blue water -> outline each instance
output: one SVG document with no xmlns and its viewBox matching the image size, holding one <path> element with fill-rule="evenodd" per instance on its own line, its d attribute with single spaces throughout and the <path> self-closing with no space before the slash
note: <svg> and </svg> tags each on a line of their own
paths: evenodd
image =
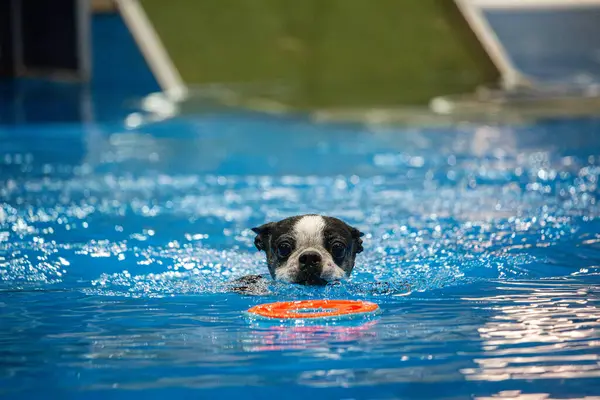
<svg viewBox="0 0 600 400">
<path fill-rule="evenodd" d="M 600 394 L 600 216 L 598 182 L 600 171 L 600 120 L 556 121 L 518 126 L 467 124 L 427 129 L 314 123 L 303 117 L 277 117 L 244 112 L 212 112 L 129 127 L 120 119 L 91 123 L 17 123 L 0 127 L 0 398 L 225 398 L 346 399 L 579 398 Z M 309 211 L 340 217 L 367 233 L 350 282 L 320 289 L 273 283 L 270 296 L 245 296 L 227 292 L 227 281 L 245 274 L 267 272 L 263 257 L 254 250 L 251 226 Z M 304 298 L 366 299 L 379 303 L 383 314 L 370 320 L 297 326 L 258 323 L 245 318 L 243 312 L 254 304 Z"/>
</svg>

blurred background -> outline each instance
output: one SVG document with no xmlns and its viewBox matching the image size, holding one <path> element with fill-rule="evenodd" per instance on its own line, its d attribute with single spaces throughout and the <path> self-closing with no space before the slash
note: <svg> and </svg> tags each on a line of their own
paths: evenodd
<svg viewBox="0 0 600 400">
<path fill-rule="evenodd" d="M 186 83 L 194 84 L 213 83 L 255 83 L 272 84 L 285 83 L 294 91 L 289 100 L 296 107 L 358 106 L 411 104 L 425 105 L 434 97 L 441 94 L 468 92 L 480 85 L 497 82 L 499 75 L 454 3 L 447 0 L 374 0 L 309 0 L 305 1 L 275 0 L 183 0 L 167 5 L 162 0 L 143 0 L 142 3 Z"/>
<path fill-rule="evenodd" d="M 61 0 L 48 2 L 14 0 L 2 2 L 0 73 L 2 77 L 3 119 L 15 118 L 15 98 L 25 105 L 30 98 L 51 97 L 58 85 L 77 83 L 60 89 L 75 102 L 69 107 L 79 108 L 84 99 L 106 97 L 117 100 L 90 102 L 87 115 L 108 115 L 151 93 L 162 91 L 179 104 L 178 112 L 198 112 L 209 104 L 233 105 L 269 111 L 318 111 L 327 118 L 365 118 L 365 111 L 378 109 L 380 118 L 404 121 L 420 113 L 455 115 L 460 119 L 494 115 L 501 111 L 550 115 L 592 113 L 598 108 L 598 83 L 600 75 L 600 23 L 600 7 L 595 0 L 560 1 L 440 0 L 303 0 L 180 0 L 167 3 L 162 0 Z M 43 118 L 60 118 L 53 112 Z M 41 78 L 45 85 L 30 83 Z M 164 107 L 154 102 L 150 108 Z"/>
</svg>

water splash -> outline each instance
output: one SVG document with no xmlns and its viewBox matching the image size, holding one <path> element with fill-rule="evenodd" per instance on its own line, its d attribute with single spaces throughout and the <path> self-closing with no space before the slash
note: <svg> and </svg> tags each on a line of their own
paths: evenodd
<svg viewBox="0 0 600 400">
<path fill-rule="evenodd" d="M 62 163 L 60 158 L 41 162 L 31 153 L 6 152 L 1 155 L 3 184 L 0 188 L 0 279 L 3 285 L 64 285 L 95 293 L 147 296 L 222 292 L 228 280 L 247 274 L 265 273 L 264 261 L 253 248 L 251 226 L 291 215 L 314 212 L 338 216 L 366 231 L 365 252 L 359 256 L 352 280 L 344 286 L 345 295 L 363 296 L 365 285 L 375 282 L 400 288 L 409 284 L 413 293 L 480 280 L 565 276 L 583 269 L 594 272 L 598 267 L 598 179 L 600 172 L 593 144 L 585 153 L 553 151 L 552 142 L 532 147 L 518 143 L 518 131 L 477 127 L 446 132 L 443 139 L 435 132 L 378 131 L 376 135 L 347 127 L 344 141 L 338 129 L 325 138 L 309 124 L 287 125 L 309 136 L 290 136 L 297 146 L 272 149 L 273 165 L 281 164 L 287 156 L 305 174 L 250 174 L 258 162 L 254 151 L 231 144 L 219 167 L 224 174 L 186 172 L 189 167 L 168 168 L 168 160 L 187 160 L 193 166 L 197 157 L 181 150 L 187 145 L 197 146 L 197 128 L 210 138 L 209 122 L 190 120 L 181 125 L 183 136 L 175 140 L 160 136 L 164 125 L 134 134 L 109 133 L 86 157 L 97 162 Z M 303 158 L 311 145 L 313 157 L 327 156 L 320 174 L 311 174 Z M 247 128 L 234 124 L 238 130 L 256 129 L 258 124 L 277 129 L 278 121 L 249 121 Z M 135 149 L 140 141 L 161 154 L 144 159 Z M 349 174 L 324 174 L 330 164 L 345 165 Z M 302 296 L 303 289 L 283 289 L 273 286 L 273 293 Z M 251 170 L 247 174 L 231 173 L 229 165 L 235 159 L 239 170 Z M 388 294 L 400 294 L 405 289 L 390 289 Z M 360 137 L 360 146 L 351 146 Z M 255 140 L 266 144 L 262 136 Z"/>
</svg>

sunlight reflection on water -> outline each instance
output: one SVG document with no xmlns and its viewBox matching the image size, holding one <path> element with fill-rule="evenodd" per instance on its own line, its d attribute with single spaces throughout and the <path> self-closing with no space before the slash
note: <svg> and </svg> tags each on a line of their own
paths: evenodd
<svg viewBox="0 0 600 400">
<path fill-rule="evenodd" d="M 216 115 L 167 121 L 127 131 L 120 127 L 18 127 L 0 129 L 0 299 L 2 355 L 0 394 L 25 393 L 33 382 L 67 391 L 130 393 L 129 390 L 202 389 L 216 395 L 230 389 L 251 397 L 269 388 L 329 398 L 349 397 L 351 388 L 370 398 L 422 397 L 435 398 L 543 398 L 582 398 L 595 388 L 598 377 L 600 232 L 598 198 L 600 147 L 596 124 L 590 122 L 520 127 L 462 126 L 440 130 L 321 125 L 298 119 Z M 245 274 L 266 272 L 263 258 L 253 247 L 252 225 L 308 211 L 338 216 L 366 231 L 365 248 L 350 282 L 320 289 L 272 283 L 268 297 L 246 297 L 228 293 L 227 281 Z M 305 326 L 265 326 L 244 320 L 242 312 L 259 303 L 299 298 L 363 298 L 377 302 L 384 312 L 375 321 Z"/>
</svg>

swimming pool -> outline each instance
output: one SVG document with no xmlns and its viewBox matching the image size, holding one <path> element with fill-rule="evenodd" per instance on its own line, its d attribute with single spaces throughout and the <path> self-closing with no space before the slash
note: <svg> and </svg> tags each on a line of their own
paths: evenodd
<svg viewBox="0 0 600 400">
<path fill-rule="evenodd" d="M 0 130 L 0 393 L 3 398 L 226 398 L 339 398 L 382 399 L 405 398 L 449 399 L 470 398 L 577 398 L 600 394 L 600 231 L 598 195 L 600 168 L 600 120 L 558 120 L 524 126 L 464 124 L 443 128 L 407 128 L 316 123 L 301 117 L 225 111 L 180 117 L 128 130 L 122 122 L 5 125 Z M 313 288 L 272 284 L 272 296 L 256 297 L 227 293 L 227 281 L 242 274 L 267 272 L 262 256 L 254 250 L 251 226 L 307 211 L 341 217 L 367 233 L 352 281 L 335 287 Z M 348 324 L 297 326 L 263 325 L 244 319 L 242 311 L 263 302 L 307 298 L 367 299 L 378 303 L 384 312 L 376 319 Z"/>
</svg>

